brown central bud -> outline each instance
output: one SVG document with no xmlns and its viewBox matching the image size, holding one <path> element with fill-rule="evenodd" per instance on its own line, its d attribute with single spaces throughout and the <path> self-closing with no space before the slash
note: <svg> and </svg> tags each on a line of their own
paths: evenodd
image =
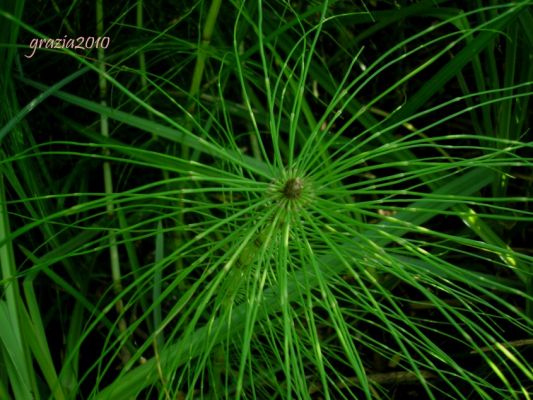
<svg viewBox="0 0 533 400">
<path fill-rule="evenodd" d="M 287 180 L 287 181 L 281 190 L 281 192 L 286 198 L 290 200 L 294 200 L 300 197 L 302 193 L 304 187 L 304 183 L 303 179 L 297 177 L 295 178 L 291 178 Z"/>
</svg>

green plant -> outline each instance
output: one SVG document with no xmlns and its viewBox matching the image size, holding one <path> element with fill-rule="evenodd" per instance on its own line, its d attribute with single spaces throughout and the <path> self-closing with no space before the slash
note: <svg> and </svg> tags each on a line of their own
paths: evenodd
<svg viewBox="0 0 533 400">
<path fill-rule="evenodd" d="M 367 2 L 355 7 L 342 1 L 304 3 L 240 1 L 227 3 L 195 1 L 163 31 L 152 7 L 139 1 L 122 7 L 96 3 L 99 36 L 116 37 L 120 45 L 85 57 L 69 49 L 38 51 L 34 60 L 15 67 L 19 28 L 35 38 L 51 26 L 26 23 L 22 8 L 1 11 L 6 68 L 2 68 L 3 111 L 0 214 L 0 254 L 2 265 L 0 397 L 121 399 L 130 398 L 394 398 L 530 399 L 533 299 L 532 258 L 527 239 L 531 231 L 531 144 L 528 115 L 532 78 L 531 1 L 478 5 L 465 9 L 461 3 L 444 1 Z M 67 60 L 75 60 L 80 68 L 50 79 L 38 79 Z M 77 32 L 82 22 L 67 11 L 51 16 Z M 87 88 L 98 76 L 98 94 Z M 135 11 L 135 26 L 127 23 Z"/>
</svg>

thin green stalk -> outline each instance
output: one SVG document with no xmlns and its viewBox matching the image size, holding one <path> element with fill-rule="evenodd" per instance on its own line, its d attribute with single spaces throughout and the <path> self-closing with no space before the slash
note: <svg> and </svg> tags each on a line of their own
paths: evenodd
<svg viewBox="0 0 533 400">
<path fill-rule="evenodd" d="M 143 92 L 147 94 L 147 86 L 148 88 L 147 79 L 147 71 L 146 64 L 145 53 L 143 49 L 141 49 L 138 54 L 139 62 L 139 70 L 141 78 L 141 87 Z M 143 28 L 143 0 L 137 0 L 136 7 L 136 27 L 140 32 Z"/>
<path fill-rule="evenodd" d="M 109 237 L 109 244 L 111 273 L 115 294 L 119 294 L 122 292 L 121 273 L 118 248 L 116 234 L 114 230 L 110 230 Z M 105 107 L 106 106 L 107 88 L 105 57 L 105 51 L 103 47 L 99 47 L 97 51 L 98 58 L 100 99 L 100 104 Z M 103 166 L 103 173 L 105 194 L 109 196 L 113 195 L 113 184 L 111 166 L 108 161 L 104 161 Z M 96 9 L 97 34 L 100 38 L 104 36 L 104 21 L 103 0 L 96 0 Z M 125 309 L 122 299 L 118 299 L 114 305 L 120 317 L 118 325 L 121 334 L 125 334 L 128 328 L 124 316 Z M 100 133 L 105 138 L 109 138 L 109 124 L 107 116 L 100 114 Z M 106 208 L 109 218 L 113 219 L 116 217 L 112 200 L 106 203 Z M 122 361 L 125 365 L 131 357 L 129 350 L 124 346 L 121 350 L 121 355 Z M 109 150 L 104 152 L 109 155 Z"/>
<path fill-rule="evenodd" d="M 199 93 L 206 62 L 208 56 L 208 52 L 207 50 L 210 44 L 218 15 L 223 0 L 213 0 L 208 12 L 202 33 L 201 41 L 198 47 L 198 53 L 189 92 L 189 95 L 192 101 Z M 193 100 L 189 107 L 189 110 L 193 111 L 195 104 Z"/>
</svg>

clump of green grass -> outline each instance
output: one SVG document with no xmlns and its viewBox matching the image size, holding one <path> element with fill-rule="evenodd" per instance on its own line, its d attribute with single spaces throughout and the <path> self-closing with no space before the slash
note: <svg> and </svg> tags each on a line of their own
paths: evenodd
<svg viewBox="0 0 533 400">
<path fill-rule="evenodd" d="M 518 55 L 532 53 L 530 1 L 485 6 L 439 1 L 361 3 L 357 8 L 336 1 L 307 4 L 200 1 L 179 12 L 189 18 L 169 17 L 140 2 L 109 9 L 97 2 L 98 34 L 114 35 L 123 46 L 84 56 L 67 49 L 39 52 L 34 63 L 18 64 L 14 45 L 2 47 L 10 66 L 2 74 L 4 98 L 0 179 L 0 255 L 2 263 L 1 344 L 0 397 L 121 399 L 128 398 L 396 398 L 465 399 L 528 398 L 531 389 L 532 257 L 526 243 L 531 221 L 531 143 L 527 116 L 533 78 L 528 60 Z M 20 43 L 19 28 L 39 37 L 49 26 L 29 23 L 21 9 L 1 11 L 4 43 Z M 39 80 L 67 60 L 76 61 L 82 70 Z M 70 30 L 80 28 L 74 13 L 65 15 Z M 87 92 L 85 84 L 99 81 L 98 93 Z"/>
</svg>

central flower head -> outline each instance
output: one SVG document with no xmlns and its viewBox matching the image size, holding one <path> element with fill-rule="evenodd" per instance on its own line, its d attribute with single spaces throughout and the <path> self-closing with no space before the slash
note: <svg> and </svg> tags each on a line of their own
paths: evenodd
<svg viewBox="0 0 533 400">
<path fill-rule="evenodd" d="M 303 178 L 297 177 L 289 178 L 285 183 L 281 190 L 282 195 L 289 200 L 295 200 L 301 197 L 304 189 L 304 182 Z"/>
<path fill-rule="evenodd" d="M 312 183 L 309 177 L 302 175 L 304 174 L 292 172 L 284 173 L 280 178 L 273 182 L 269 191 L 271 198 L 283 209 L 287 211 L 295 211 L 299 210 L 307 204 L 313 197 L 314 192 Z"/>
</svg>

